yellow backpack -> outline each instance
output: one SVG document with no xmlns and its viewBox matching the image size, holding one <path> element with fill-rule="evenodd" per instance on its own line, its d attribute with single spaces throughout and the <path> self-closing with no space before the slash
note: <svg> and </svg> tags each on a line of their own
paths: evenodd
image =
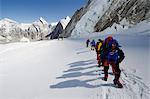
<svg viewBox="0 0 150 99">
<path fill-rule="evenodd" d="M 102 45 L 101 41 L 98 45 L 98 51 L 99 51 Z"/>
</svg>

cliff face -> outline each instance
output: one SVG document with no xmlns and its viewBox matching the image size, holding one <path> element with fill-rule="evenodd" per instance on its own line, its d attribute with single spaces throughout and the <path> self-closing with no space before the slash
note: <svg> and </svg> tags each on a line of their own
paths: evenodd
<svg viewBox="0 0 150 99">
<path fill-rule="evenodd" d="M 79 10 L 78 9 L 72 17 L 72 18 L 70 22 L 67 26 L 65 30 L 61 36 L 65 37 L 69 37 L 73 35 L 81 35 L 85 34 L 88 35 L 88 33 L 95 32 L 100 32 L 110 27 L 114 24 L 119 24 L 124 20 L 130 24 L 134 25 L 144 20 L 150 19 L 150 0 L 89 0 L 87 4 Z M 123 26 L 124 28 L 124 24 L 120 24 Z"/>
<path fill-rule="evenodd" d="M 124 19 L 130 23 L 128 24 L 136 24 L 144 20 L 146 20 L 150 18 L 150 1 L 148 0 L 119 0 L 119 3 L 118 1 L 117 3 L 118 0 L 114 0 L 112 4 L 109 8 L 97 23 L 94 28 L 95 31 L 98 32 L 105 30 L 107 27 L 111 27 L 114 23 L 120 24 L 120 22 Z"/>
<path fill-rule="evenodd" d="M 54 30 L 48 35 L 45 37 L 49 37 L 51 39 L 57 39 L 59 37 L 59 33 L 60 35 L 63 31 L 63 27 L 61 23 L 59 22 L 56 26 Z"/>
</svg>

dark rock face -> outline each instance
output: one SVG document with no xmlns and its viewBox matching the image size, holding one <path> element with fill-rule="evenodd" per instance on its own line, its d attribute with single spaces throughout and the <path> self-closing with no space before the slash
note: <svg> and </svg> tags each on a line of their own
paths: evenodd
<svg viewBox="0 0 150 99">
<path fill-rule="evenodd" d="M 97 24 L 95 25 L 95 29 L 93 29 L 97 32 L 103 31 L 104 30 L 108 27 L 110 27 L 115 23 L 120 24 L 118 23 L 124 19 L 124 18 L 131 24 L 136 24 L 142 21 L 150 18 L 150 1 L 148 0 L 129 0 L 122 2 L 124 1 L 120 0 L 118 4 L 114 7 L 115 0 L 114 1 L 114 3 L 113 1 L 110 7 L 101 18 Z M 113 10 L 109 10 L 113 8 L 114 8 Z"/>
<path fill-rule="evenodd" d="M 45 37 L 50 37 L 50 39 L 57 39 L 61 33 L 63 33 L 64 30 L 62 24 L 59 22 L 56 26 L 54 30 L 52 31 L 54 32 L 52 32 L 48 35 Z"/>
<path fill-rule="evenodd" d="M 61 37 L 61 35 L 66 27 L 70 21 L 70 17 L 68 16 L 65 18 L 60 20 L 57 25 L 56 25 L 54 29 L 50 34 L 46 36 L 46 38 L 55 39 L 57 39 Z"/>
</svg>

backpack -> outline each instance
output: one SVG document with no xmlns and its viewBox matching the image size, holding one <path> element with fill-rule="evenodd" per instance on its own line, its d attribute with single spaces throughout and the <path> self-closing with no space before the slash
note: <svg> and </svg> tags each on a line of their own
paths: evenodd
<svg viewBox="0 0 150 99">
<path fill-rule="evenodd" d="M 113 43 L 114 44 L 115 44 L 117 48 L 120 47 L 121 47 L 118 42 L 117 40 L 113 39 L 112 40 L 108 42 L 108 48 L 111 48 Z"/>
<path fill-rule="evenodd" d="M 104 41 L 101 48 L 100 55 L 101 53 L 101 58 L 103 59 L 107 59 L 108 58 L 110 60 L 116 61 L 118 58 L 118 54 L 116 51 L 113 56 L 113 53 L 111 53 L 112 51 L 111 52 L 112 44 L 115 44 L 117 48 L 122 47 L 117 43 L 119 42 L 111 37 L 107 37 Z"/>
<path fill-rule="evenodd" d="M 97 49 L 99 52 L 102 45 L 102 42 L 99 42 Z"/>
</svg>

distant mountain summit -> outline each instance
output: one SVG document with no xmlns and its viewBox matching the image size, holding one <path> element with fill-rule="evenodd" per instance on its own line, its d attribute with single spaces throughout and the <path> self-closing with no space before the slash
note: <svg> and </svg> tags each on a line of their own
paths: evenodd
<svg viewBox="0 0 150 99">
<path fill-rule="evenodd" d="M 61 21 L 60 22 L 63 28 L 64 30 L 70 21 L 71 20 L 69 16 L 68 15 L 65 19 L 61 19 Z"/>
<path fill-rule="evenodd" d="M 1 23 L 7 23 L 5 22 L 10 23 L 17 23 L 17 22 L 8 18 L 3 18 L 5 19 L 0 20 Z"/>
<path fill-rule="evenodd" d="M 49 24 L 46 20 L 41 17 L 40 16 L 39 20 L 38 20 L 32 23 L 34 24 L 45 25 L 49 25 Z"/>
<path fill-rule="evenodd" d="M 68 16 L 65 18 L 60 20 L 53 31 L 48 35 L 45 37 L 50 37 L 50 39 L 57 39 L 58 38 L 60 34 L 62 34 L 64 30 L 70 21 L 71 20 L 69 16 Z"/>
</svg>

